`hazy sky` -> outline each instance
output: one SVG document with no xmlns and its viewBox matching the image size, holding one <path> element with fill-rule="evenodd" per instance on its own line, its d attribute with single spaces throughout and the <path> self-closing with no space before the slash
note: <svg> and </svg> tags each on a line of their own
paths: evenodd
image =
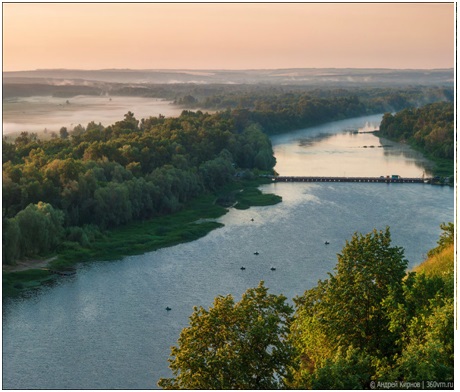
<svg viewBox="0 0 460 392">
<path fill-rule="evenodd" d="M 44 3 L 3 3 L 3 71 L 45 68 L 99 69 L 108 68 L 157 69 L 256 69 L 325 67 L 384 68 L 450 68 L 454 66 L 454 3 L 318 3 L 213 3 L 165 3 L 108 3 Z"/>
</svg>

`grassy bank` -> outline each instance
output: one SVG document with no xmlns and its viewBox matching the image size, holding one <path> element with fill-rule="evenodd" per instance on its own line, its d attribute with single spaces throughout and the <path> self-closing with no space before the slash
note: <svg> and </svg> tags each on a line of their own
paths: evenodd
<svg viewBox="0 0 460 392">
<path fill-rule="evenodd" d="M 413 271 L 417 273 L 423 273 L 428 276 L 434 276 L 443 277 L 449 275 L 453 275 L 454 271 L 454 245 L 452 244 L 439 252 L 428 258 L 422 263 L 414 268 Z"/>
<path fill-rule="evenodd" d="M 11 272 L 3 271 L 3 298 L 17 296 L 38 288 L 45 284 L 51 284 L 59 276 L 51 271 L 64 271 L 73 268 L 78 263 L 100 260 L 116 260 L 124 256 L 140 254 L 157 249 L 195 240 L 204 236 L 214 229 L 224 226 L 213 220 L 223 215 L 228 211 L 227 207 L 234 204 L 236 208 L 244 209 L 253 206 L 262 206 L 275 204 L 281 201 L 281 197 L 270 194 L 264 194 L 256 187 L 271 181 L 266 179 L 257 179 L 253 180 L 236 181 L 219 190 L 216 194 L 207 194 L 192 201 L 181 211 L 173 214 L 146 221 L 134 223 L 105 232 L 100 238 L 88 247 L 83 247 L 76 243 L 64 243 L 56 258 L 45 268 Z"/>
</svg>

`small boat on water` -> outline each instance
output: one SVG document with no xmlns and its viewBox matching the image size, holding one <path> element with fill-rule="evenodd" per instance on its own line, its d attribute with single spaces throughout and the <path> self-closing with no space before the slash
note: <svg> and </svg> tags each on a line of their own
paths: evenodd
<svg viewBox="0 0 460 392">
<path fill-rule="evenodd" d="M 172 310 L 169 306 L 165 308 L 167 312 L 168 311 Z"/>
<path fill-rule="evenodd" d="M 257 251 L 253 253 L 255 254 L 253 255 L 259 255 L 259 252 Z"/>
<path fill-rule="evenodd" d="M 244 267 L 239 268 L 242 270 L 243 270 L 247 269 Z"/>
<path fill-rule="evenodd" d="M 273 267 L 272 266 L 271 271 L 275 271 L 276 269 L 277 268 Z"/>
<path fill-rule="evenodd" d="M 327 241 L 325 241 L 325 245 L 328 245 L 330 243 Z"/>
</svg>

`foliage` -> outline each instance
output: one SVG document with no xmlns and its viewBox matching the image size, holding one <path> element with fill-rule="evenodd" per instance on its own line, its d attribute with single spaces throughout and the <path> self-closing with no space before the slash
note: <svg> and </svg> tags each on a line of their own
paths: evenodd
<svg viewBox="0 0 460 392">
<path fill-rule="evenodd" d="M 179 347 L 173 347 L 170 365 L 175 377 L 160 380 L 159 385 L 164 388 L 179 389 L 267 389 L 280 388 L 307 389 L 366 389 L 374 382 L 418 382 L 422 380 L 453 381 L 454 340 L 454 301 L 453 261 L 447 274 L 444 268 L 428 276 L 421 272 L 405 272 L 407 265 L 402 248 L 392 246 L 389 228 L 364 235 L 356 233 L 339 254 L 335 273 L 296 299 L 296 311 L 293 317 L 284 304 L 285 297 L 271 296 L 269 301 L 263 282 L 257 289 L 249 289 L 237 305 L 231 296 L 216 298 L 213 307 L 208 310 L 196 308 L 190 320 L 190 326 L 183 330 L 179 339 Z M 278 344 L 286 349 L 285 354 L 274 360 L 270 356 Z M 438 259 L 445 252 L 454 253 L 451 244 L 435 255 Z M 261 385 L 255 381 L 265 380 Z M 272 378 L 275 371 L 279 376 Z M 278 306 L 283 306 L 283 313 Z"/>
<path fill-rule="evenodd" d="M 407 342 L 396 362 L 396 370 L 406 381 L 433 380 L 441 380 L 445 382 L 453 381 L 454 377 L 454 341 L 453 337 L 454 323 L 454 303 L 453 298 L 446 298 L 438 304 L 431 304 L 426 315 L 423 314 L 415 316 L 408 327 L 407 336 Z"/>
<path fill-rule="evenodd" d="M 444 249 L 454 244 L 455 232 L 455 228 L 453 223 L 451 222 L 446 223 L 442 223 L 440 226 L 442 232 L 438 241 L 438 246 L 428 252 L 428 257 L 432 256 L 437 253 L 441 252 Z"/>
<path fill-rule="evenodd" d="M 70 241 L 87 247 L 91 242 L 81 231 L 84 226 L 91 225 L 103 230 L 150 219 L 180 211 L 188 202 L 201 195 L 212 192 L 233 181 L 236 168 L 243 170 L 261 169 L 271 171 L 275 163 L 270 141 L 258 125 L 246 123 L 240 131 L 235 125 L 235 118 L 230 112 L 213 114 L 185 111 L 177 118 L 153 117 L 139 121 L 129 111 L 121 121 L 107 127 L 91 122 L 86 128 L 79 125 L 76 132 L 68 132 L 63 126 L 60 138 L 41 140 L 34 134 L 23 132 L 12 144 L 3 139 L 3 198 L 4 262 L 13 263 L 22 257 L 55 250 L 61 241 Z M 45 225 L 41 216 L 28 205 L 50 205 L 49 215 L 54 211 L 61 216 L 56 231 L 52 233 L 50 227 L 41 232 L 46 238 L 37 237 L 32 238 L 31 233 Z"/>
<path fill-rule="evenodd" d="M 339 347 L 335 356 L 331 359 L 327 359 L 322 367 L 318 369 L 313 376 L 311 384 L 312 388 L 324 390 L 329 389 L 351 390 L 358 389 L 363 389 L 363 386 L 369 385 L 373 372 L 372 357 L 368 354 L 350 346 L 346 351 Z"/>
<path fill-rule="evenodd" d="M 60 137 L 45 141 L 24 131 L 11 144 L 3 137 L 3 229 L 8 231 L 11 241 L 22 235 L 8 219 L 12 219 L 29 205 L 44 202 L 63 212 L 63 228 L 80 227 L 90 224 L 106 229 L 179 211 L 186 203 L 199 195 L 216 190 L 232 181 L 235 173 L 251 170 L 271 171 L 276 163 L 270 141 L 266 135 L 328 121 L 377 112 L 390 108 L 397 109 L 419 102 L 452 98 L 449 89 L 436 88 L 386 89 L 373 88 L 355 89 L 310 89 L 306 91 L 298 87 L 240 87 L 226 91 L 220 99 L 222 107 L 233 108 L 213 114 L 185 111 L 178 118 L 152 117 L 138 121 L 130 111 L 125 115 L 124 119 L 106 127 L 93 121 L 84 127 L 79 124 L 72 132 L 62 127 Z M 445 123 L 451 118 L 451 108 L 441 103 L 430 106 L 429 118 L 440 115 Z M 447 134 L 452 145 L 449 132 L 437 131 L 427 139 L 435 144 Z M 5 260 L 11 263 L 21 256 L 12 248 L 7 251 Z M 188 104 L 203 104 L 202 100 L 195 97 L 188 91 L 184 95 Z M 430 123 L 424 116 L 419 123 L 426 127 L 415 136 L 423 138 Z M 211 88 L 205 95 L 206 99 L 217 92 Z M 383 126 L 392 119 L 387 115 Z M 436 151 L 447 151 L 445 145 Z M 240 208 L 245 208 L 243 199 L 239 204 Z M 236 98 L 235 105 L 228 104 Z"/>
<path fill-rule="evenodd" d="M 400 349 L 393 359 L 393 366 L 382 371 L 381 377 L 393 377 L 411 382 L 425 380 L 452 381 L 454 373 L 454 338 L 453 334 L 454 326 L 454 310 L 453 305 L 454 295 L 453 264 L 450 274 L 441 273 L 429 276 L 422 273 L 410 273 L 403 285 L 404 294 L 402 299 L 396 301 L 392 292 L 383 303 L 391 319 L 389 330 L 396 333 L 400 337 L 397 343 Z"/>
<path fill-rule="evenodd" d="M 319 282 L 318 286 L 305 292 L 303 296 L 296 300 L 298 307 L 292 329 L 292 337 L 300 351 L 301 373 L 297 375 L 297 384 L 301 387 L 312 387 L 316 383 L 324 387 L 326 378 L 324 372 L 335 372 L 338 366 L 344 366 L 343 361 L 349 363 L 351 356 L 339 354 L 339 350 L 350 350 L 357 349 L 365 355 L 380 355 L 385 357 L 392 355 L 396 337 L 388 331 L 389 318 L 380 304 L 386 298 L 390 291 L 401 295 L 400 285 L 404 277 L 407 264 L 401 248 L 391 246 L 391 238 L 389 228 L 380 232 L 375 231 L 366 235 L 355 234 L 338 256 L 338 261 L 334 275 L 330 274 L 329 279 Z M 342 385 L 351 387 L 356 380 L 354 379 Z M 362 357 L 358 362 L 363 361 L 367 363 L 368 359 Z M 362 381 L 361 388 L 365 385 L 367 379 Z"/>
<path fill-rule="evenodd" d="M 280 133 L 325 122 L 375 113 L 400 110 L 406 108 L 444 100 L 453 102 L 453 90 L 448 88 L 431 87 L 379 88 L 374 87 L 346 88 L 317 88 L 302 86 L 257 86 L 238 85 L 221 87 L 215 91 L 217 86 L 208 86 L 204 89 L 199 86 L 195 86 L 193 91 L 187 95 L 194 97 L 194 102 L 180 98 L 175 99 L 177 104 L 192 107 L 219 110 L 233 110 L 239 120 L 259 123 L 267 134 Z"/>
<path fill-rule="evenodd" d="M 45 253 L 56 247 L 59 243 L 63 233 L 62 225 L 64 217 L 62 212 L 53 208 L 50 204 L 40 202 L 37 204 L 31 204 L 21 211 L 13 218 L 7 218 L 4 227 L 3 258 L 5 264 L 13 264 L 19 258 L 26 256 L 34 256 Z"/>
<path fill-rule="evenodd" d="M 452 102 L 437 102 L 418 108 L 411 108 L 405 109 L 393 115 L 390 113 L 386 113 L 383 118 L 380 127 L 380 134 L 387 138 L 406 141 L 419 148 L 433 158 L 450 160 L 452 166 L 451 171 L 453 174 L 453 162 L 455 146 L 454 117 L 454 107 Z"/>
<path fill-rule="evenodd" d="M 428 276 L 449 276 L 453 275 L 455 258 L 454 257 L 454 245 L 452 244 L 449 246 L 447 246 L 440 251 L 430 252 L 428 259 L 418 266 L 414 268 L 414 272 L 422 273 Z"/>
<path fill-rule="evenodd" d="M 423 273 L 405 273 L 406 262 L 401 248 L 391 246 L 389 228 L 381 232 L 374 231 L 364 236 L 356 233 L 339 255 L 335 274 L 296 299 L 297 308 L 291 327 L 290 338 L 299 352 L 294 364 L 298 370 L 294 372 L 290 386 L 294 388 L 343 389 L 367 389 L 372 381 L 412 381 L 428 380 L 449 381 L 453 379 L 453 261 L 449 270 L 445 270 L 443 261 L 431 268 L 441 270 L 428 276 Z M 449 245 L 442 250 L 453 254 L 453 246 Z M 448 224 L 444 226 L 447 230 L 452 226 Z"/>
<path fill-rule="evenodd" d="M 254 187 L 246 187 L 243 191 L 236 194 L 237 203 L 235 206 L 236 209 L 241 209 L 241 210 L 249 208 L 251 206 L 264 206 L 271 205 L 279 203 L 282 199 L 280 196 L 272 194 L 263 194 L 258 188 Z"/>
<path fill-rule="evenodd" d="M 284 380 L 288 375 L 288 365 L 294 352 L 287 338 L 292 308 L 285 303 L 286 297 L 269 294 L 262 281 L 257 288 L 247 290 L 240 302 L 235 303 L 231 295 L 217 297 L 209 311 L 202 308 L 195 308 L 190 320 L 190 325 L 181 332 L 177 347 L 172 348 L 170 363 L 174 378 L 160 379 L 158 385 L 166 389 L 275 389 L 284 387 Z"/>
<path fill-rule="evenodd" d="M 22 292 L 28 292 L 32 290 L 40 288 L 44 284 L 48 284 L 54 282 L 54 277 L 49 273 L 51 272 L 41 269 L 30 269 L 32 270 L 19 271 L 12 273 L 2 274 L 2 284 L 3 298 L 12 297 L 17 295 Z"/>
</svg>

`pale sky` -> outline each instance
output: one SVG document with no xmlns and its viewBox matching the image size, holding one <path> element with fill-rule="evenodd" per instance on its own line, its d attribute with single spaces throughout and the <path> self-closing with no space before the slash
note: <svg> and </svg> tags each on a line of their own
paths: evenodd
<svg viewBox="0 0 460 392">
<path fill-rule="evenodd" d="M 415 68 L 419 69 L 450 68 L 454 66 L 454 3 L 199 3 L 72 3 L 3 3 L 3 71 L 28 70 L 48 68 L 93 69 L 118 68 L 145 69 L 265 69 L 288 68 Z"/>
</svg>

